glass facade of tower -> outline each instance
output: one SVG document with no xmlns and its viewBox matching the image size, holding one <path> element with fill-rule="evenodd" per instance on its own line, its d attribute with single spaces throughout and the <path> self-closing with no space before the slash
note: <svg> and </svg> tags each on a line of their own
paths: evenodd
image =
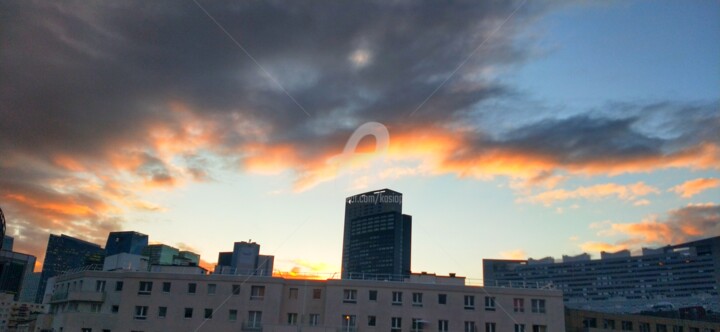
<svg viewBox="0 0 720 332">
<path fill-rule="evenodd" d="M 50 277 L 56 276 L 66 271 L 94 264 L 102 265 L 104 258 L 104 251 L 99 245 L 84 241 L 79 239 L 64 235 L 59 236 L 55 235 L 50 235 L 43 264 L 43 268 L 36 298 L 36 302 L 41 303 L 47 282 Z"/>
<path fill-rule="evenodd" d="M 411 216 L 402 214 L 402 194 L 388 189 L 384 189 L 352 196 L 346 199 L 345 223 L 343 249 L 342 277 L 348 279 L 361 278 L 386 279 L 401 278 L 410 274 L 411 244 Z"/>
<path fill-rule="evenodd" d="M 148 236 L 141 233 L 130 231 L 125 231 L 123 232 L 111 232 L 108 237 L 105 249 L 106 256 L 110 256 L 122 253 L 126 253 L 136 255 L 142 255 L 144 250 L 148 245 Z"/>
</svg>

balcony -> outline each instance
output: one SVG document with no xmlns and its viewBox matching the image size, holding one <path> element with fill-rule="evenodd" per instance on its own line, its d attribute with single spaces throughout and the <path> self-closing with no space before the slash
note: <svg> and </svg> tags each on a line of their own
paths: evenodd
<svg viewBox="0 0 720 332">
<path fill-rule="evenodd" d="M 337 332 L 357 332 L 357 327 L 353 326 L 347 327 L 349 326 L 344 326 L 346 327 L 339 328 L 338 327 Z"/>
<path fill-rule="evenodd" d="M 242 331 L 262 331 L 262 324 L 259 322 L 255 322 L 251 321 L 249 322 L 245 321 L 247 322 L 243 322 L 242 327 Z"/>
<path fill-rule="evenodd" d="M 104 302 L 105 298 L 105 292 L 83 291 L 69 291 L 67 292 L 54 293 L 50 299 L 50 303 L 67 302 L 71 301 L 86 302 Z"/>
</svg>

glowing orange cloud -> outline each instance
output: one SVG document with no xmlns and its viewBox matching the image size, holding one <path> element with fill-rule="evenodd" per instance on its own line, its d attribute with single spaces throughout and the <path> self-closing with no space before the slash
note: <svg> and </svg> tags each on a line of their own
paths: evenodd
<svg viewBox="0 0 720 332">
<path fill-rule="evenodd" d="M 515 250 L 500 252 L 500 257 L 504 259 L 518 259 L 516 260 L 525 259 L 529 256 L 527 254 L 524 250 L 520 249 L 515 249 Z"/>
<path fill-rule="evenodd" d="M 271 145 L 255 144 L 249 150 L 251 156 L 244 161 L 251 171 L 261 173 L 265 170 L 273 174 L 286 169 L 294 169 L 297 175 L 295 191 L 307 190 L 320 183 L 336 178 L 344 168 L 356 168 L 365 166 L 374 158 L 384 159 L 387 164 L 380 176 L 398 176 L 456 174 L 460 177 L 468 177 L 480 179 L 490 179 L 496 176 L 504 176 L 533 185 L 542 184 L 551 189 L 566 177 L 555 174 L 562 171 L 569 175 L 617 175 L 623 173 L 645 172 L 667 168 L 720 169 L 720 150 L 715 144 L 704 144 L 666 155 L 657 155 L 629 157 L 623 159 L 602 157 L 569 163 L 562 160 L 562 156 L 493 144 L 476 143 L 473 133 L 428 127 L 408 130 L 402 129 L 391 131 L 389 151 L 384 155 L 373 153 L 356 153 L 351 162 L 339 165 L 332 160 L 340 153 L 343 142 L 339 142 L 335 151 L 322 151 L 311 156 L 304 156 L 301 152 L 304 146 L 283 144 Z M 637 197 L 659 192 L 658 189 L 642 184 L 627 186 L 609 184 L 592 188 L 584 188 L 576 192 L 558 191 L 534 199 L 543 202 L 548 202 L 577 197 L 600 197 L 614 195 L 624 199 L 633 200 Z"/>
<path fill-rule="evenodd" d="M 666 219 L 660 219 L 656 216 L 650 216 L 642 221 L 631 223 L 617 223 L 607 222 L 592 224 L 591 228 L 603 228 L 598 232 L 598 236 L 607 236 L 611 237 L 620 236 L 626 237 L 614 244 L 599 242 L 587 242 L 581 245 L 584 250 L 591 251 L 613 251 L 632 248 L 637 249 L 641 246 L 650 246 L 680 243 L 703 237 L 714 236 L 720 234 L 720 205 L 709 203 L 707 204 L 693 204 L 677 209 L 669 211 Z"/>
<path fill-rule="evenodd" d="M 555 202 L 571 199 L 583 198 L 590 199 L 611 196 L 615 196 L 621 199 L 628 200 L 633 200 L 638 197 L 647 195 L 653 193 L 660 193 L 659 189 L 647 185 L 642 182 L 638 182 L 630 185 L 622 185 L 613 183 L 601 184 L 585 187 L 580 187 L 574 190 L 559 189 L 540 193 L 523 200 L 535 203 L 539 202 L 547 205 L 551 205 Z M 645 204 L 644 202 L 640 202 L 639 205 Z"/>
<path fill-rule="evenodd" d="M 610 252 L 618 252 L 616 251 L 627 249 L 626 245 L 619 244 L 621 245 L 617 245 L 601 242 L 594 242 L 589 242 L 581 243 L 580 248 L 585 252 L 603 252 L 601 251 Z"/>
<path fill-rule="evenodd" d="M 696 179 L 687 181 L 668 190 L 676 193 L 685 198 L 689 198 L 703 191 L 714 188 L 720 187 L 720 179 L 716 178 L 700 178 Z"/>
</svg>

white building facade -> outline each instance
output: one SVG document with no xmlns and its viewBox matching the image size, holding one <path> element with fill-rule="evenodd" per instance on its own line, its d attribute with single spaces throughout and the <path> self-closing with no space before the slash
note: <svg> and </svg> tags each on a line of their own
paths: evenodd
<svg viewBox="0 0 720 332">
<path fill-rule="evenodd" d="M 42 318 L 36 331 L 79 332 L 238 331 L 259 331 L 354 332 L 387 331 L 530 332 L 565 331 L 562 292 L 553 289 L 505 288 L 466 286 L 464 278 L 427 275 L 414 275 L 402 282 L 370 280 L 335 280 L 288 279 L 273 277 L 222 275 L 205 275 L 127 271 L 86 271 L 57 277 L 45 300 L 50 305 L 49 314 Z"/>
</svg>

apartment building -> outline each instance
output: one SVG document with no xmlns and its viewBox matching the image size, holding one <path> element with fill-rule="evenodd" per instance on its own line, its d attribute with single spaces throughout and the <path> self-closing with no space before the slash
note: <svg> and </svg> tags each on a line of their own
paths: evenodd
<svg viewBox="0 0 720 332">
<path fill-rule="evenodd" d="M 626 250 L 615 253 L 602 253 L 601 259 L 592 259 L 586 254 L 575 256 L 563 256 L 562 262 L 557 262 L 550 257 L 538 260 L 509 260 L 483 259 L 485 285 L 505 285 L 522 284 L 528 282 L 543 282 L 552 283 L 564 293 L 566 305 L 570 307 L 609 311 L 627 311 L 640 310 L 659 301 L 671 302 L 677 306 L 684 306 L 702 303 L 715 310 L 720 310 L 720 297 L 718 288 L 720 284 L 720 236 L 706 239 L 654 249 L 643 248 L 642 255 L 633 256 Z"/>
<path fill-rule="evenodd" d="M 43 327 L 37 331 L 127 332 L 134 331 L 287 331 L 328 332 L 403 331 L 530 332 L 565 331 L 564 311 L 561 291 L 553 289 L 467 286 L 463 277 L 414 274 L 401 281 L 331 279 L 327 280 L 289 279 L 274 277 L 227 275 L 214 274 L 209 275 L 128 271 L 84 271 L 57 277 L 46 295 L 51 312 L 42 319 Z"/>
</svg>

